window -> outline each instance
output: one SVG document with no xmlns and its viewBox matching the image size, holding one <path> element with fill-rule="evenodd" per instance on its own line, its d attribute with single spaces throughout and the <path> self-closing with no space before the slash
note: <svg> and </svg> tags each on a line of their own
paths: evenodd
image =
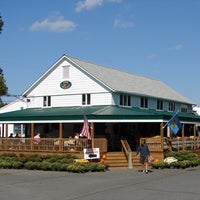
<svg viewBox="0 0 200 200">
<path fill-rule="evenodd" d="M 69 65 L 67 66 L 63 66 L 63 78 L 70 78 L 70 66 Z"/>
<path fill-rule="evenodd" d="M 145 97 L 141 97 L 141 106 L 140 104 L 141 108 L 148 108 L 148 99 Z"/>
<path fill-rule="evenodd" d="M 46 107 L 51 106 L 51 96 L 44 96 L 43 99 L 43 106 Z"/>
<path fill-rule="evenodd" d="M 82 94 L 82 105 L 90 105 L 91 103 L 91 95 L 89 94 Z"/>
<path fill-rule="evenodd" d="M 123 106 L 131 106 L 131 97 L 128 95 L 120 95 L 120 105 Z"/>
<path fill-rule="evenodd" d="M 187 105 L 181 105 L 181 112 L 187 113 L 188 112 L 188 108 Z"/>
<path fill-rule="evenodd" d="M 163 110 L 163 101 L 159 100 L 157 100 L 157 109 L 159 110 Z"/>
<path fill-rule="evenodd" d="M 169 111 L 175 111 L 175 103 L 173 102 L 169 102 L 168 112 Z"/>
</svg>

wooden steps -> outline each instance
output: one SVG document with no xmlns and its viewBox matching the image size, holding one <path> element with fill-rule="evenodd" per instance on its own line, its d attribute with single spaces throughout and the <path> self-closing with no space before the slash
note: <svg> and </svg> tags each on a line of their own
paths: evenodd
<svg viewBox="0 0 200 200">
<path fill-rule="evenodd" d="M 108 164 L 110 168 L 128 168 L 128 160 L 127 160 L 125 155 L 124 152 L 107 152 L 106 157 L 105 163 L 107 163 Z M 132 152 L 132 156 L 133 168 L 137 168 L 141 167 L 141 165 L 139 161 L 139 158 L 137 157 L 135 152 Z"/>
</svg>

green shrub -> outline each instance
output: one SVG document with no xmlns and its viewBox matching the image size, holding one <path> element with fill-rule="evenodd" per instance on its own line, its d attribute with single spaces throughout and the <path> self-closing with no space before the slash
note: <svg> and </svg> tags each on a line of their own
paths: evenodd
<svg viewBox="0 0 200 200">
<path fill-rule="evenodd" d="M 58 161 L 61 163 L 64 163 L 69 164 L 74 163 L 74 160 L 76 159 L 70 158 L 64 158 Z"/>
<path fill-rule="evenodd" d="M 23 163 L 19 161 L 16 161 L 12 162 L 12 168 L 17 169 L 22 169 L 23 167 Z"/>
<path fill-rule="evenodd" d="M 77 156 L 67 155 L 56 155 L 58 154 L 47 155 L 33 154 L 27 155 L 21 154 L 17 157 L 16 155 L 12 153 L 13 154 L 1 154 L 0 157 L 0 168 L 10 168 L 19 169 L 24 168 L 30 170 L 43 170 L 48 171 L 46 170 L 57 171 L 67 171 L 77 173 L 81 173 L 97 171 L 104 171 L 109 168 L 107 164 L 94 162 L 90 163 L 78 163 L 74 162 L 79 158 Z"/>
<path fill-rule="evenodd" d="M 59 162 L 55 162 L 51 164 L 51 170 L 54 171 L 63 171 L 63 164 Z"/>
<path fill-rule="evenodd" d="M 173 157 L 175 158 L 179 161 L 187 160 L 198 159 L 198 155 L 196 153 L 188 151 L 183 151 L 185 152 L 174 152 L 168 153 L 164 156 L 167 157 Z"/>
<path fill-rule="evenodd" d="M 42 161 L 44 162 L 40 163 L 39 168 L 42 170 L 47 171 L 51 170 L 51 163 L 47 161 Z"/>
<path fill-rule="evenodd" d="M 27 156 L 27 161 L 38 162 L 42 162 L 42 158 L 41 155 L 37 154 L 31 154 Z"/>
<path fill-rule="evenodd" d="M 194 167 L 200 165 L 200 160 L 197 154 L 193 152 L 187 151 L 183 151 L 185 152 L 174 152 L 168 153 L 164 156 L 169 157 L 173 157 L 177 159 L 178 161 L 173 163 L 167 164 L 170 166 L 165 166 L 165 168 L 168 167 L 173 168 L 177 168 L 177 169 L 181 168 L 184 169 L 190 167 Z M 157 166 L 156 167 L 156 163 L 153 163 L 153 168 L 161 168 Z"/>
<path fill-rule="evenodd" d="M 0 168 L 4 168 L 9 169 L 7 168 L 12 168 L 12 163 L 7 161 L 2 161 L 4 160 L 0 161 Z"/>
<path fill-rule="evenodd" d="M 40 163 L 31 161 L 29 161 L 24 164 L 25 169 L 31 170 L 35 170 L 39 169 L 39 167 Z"/>
<path fill-rule="evenodd" d="M 105 171 L 106 170 L 106 166 L 102 163 L 98 163 L 97 168 L 96 167 L 97 171 Z"/>
</svg>

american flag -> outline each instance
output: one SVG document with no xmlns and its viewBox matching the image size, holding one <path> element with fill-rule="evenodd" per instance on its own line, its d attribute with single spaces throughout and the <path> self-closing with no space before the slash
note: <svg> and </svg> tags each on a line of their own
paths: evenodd
<svg viewBox="0 0 200 200">
<path fill-rule="evenodd" d="M 91 140 L 91 138 L 89 130 L 89 124 L 86 116 L 84 116 L 84 123 L 80 134 L 83 136 L 87 137 L 88 140 Z"/>
</svg>

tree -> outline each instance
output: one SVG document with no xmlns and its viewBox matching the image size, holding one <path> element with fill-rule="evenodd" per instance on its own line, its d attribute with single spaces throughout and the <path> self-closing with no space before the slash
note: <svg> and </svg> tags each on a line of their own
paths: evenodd
<svg viewBox="0 0 200 200">
<path fill-rule="evenodd" d="M 0 33 L 1 35 L 3 24 L 4 26 L 4 23 L 1 16 L 0 17 Z"/>
<path fill-rule="evenodd" d="M 2 101 L 1 96 L 3 96 L 7 94 L 8 90 L 8 89 L 5 82 L 6 82 L 4 78 L 4 76 L 2 68 L 0 68 L 0 107 L 4 106 L 5 105 Z"/>
<path fill-rule="evenodd" d="M 8 89 L 5 82 L 6 82 L 4 78 L 3 70 L 4 69 L 0 68 L 0 107 L 4 106 L 5 105 L 2 101 L 1 96 L 3 96 L 7 94 L 8 90 Z M 0 17 L 0 33 L 1 35 L 3 24 L 4 26 L 4 23 L 1 16 Z"/>
</svg>

